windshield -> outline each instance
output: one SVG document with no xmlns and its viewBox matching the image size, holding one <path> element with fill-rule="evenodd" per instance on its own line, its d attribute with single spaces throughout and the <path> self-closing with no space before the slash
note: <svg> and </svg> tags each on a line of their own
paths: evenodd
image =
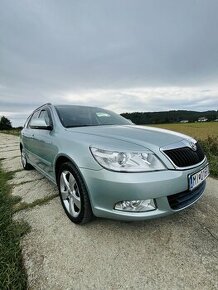
<svg viewBox="0 0 218 290">
<path fill-rule="evenodd" d="M 98 108 L 93 107 L 77 106 L 69 105 L 67 106 L 55 106 L 57 112 L 61 122 L 63 126 L 67 128 L 74 127 L 92 126 L 113 125 L 129 125 L 132 123 L 120 115 L 119 115 L 110 111 Z"/>
</svg>

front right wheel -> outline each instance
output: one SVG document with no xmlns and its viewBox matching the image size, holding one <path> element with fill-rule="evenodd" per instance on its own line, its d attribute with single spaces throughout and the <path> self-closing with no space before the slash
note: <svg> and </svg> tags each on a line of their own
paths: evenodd
<svg viewBox="0 0 218 290">
<path fill-rule="evenodd" d="M 58 174 L 58 185 L 59 193 L 62 205 L 67 215 L 71 221 L 77 224 L 83 224 L 89 222 L 93 216 L 89 198 L 87 190 L 83 180 L 77 168 L 70 162 L 65 162 L 61 167 Z"/>
</svg>

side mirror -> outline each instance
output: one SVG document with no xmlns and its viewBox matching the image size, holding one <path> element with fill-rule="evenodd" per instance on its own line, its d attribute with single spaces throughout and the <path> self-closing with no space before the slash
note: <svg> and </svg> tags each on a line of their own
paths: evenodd
<svg viewBox="0 0 218 290">
<path fill-rule="evenodd" d="M 52 126 L 51 125 L 47 125 L 44 119 L 40 118 L 36 119 L 35 119 L 30 122 L 30 127 L 33 129 L 37 129 L 48 130 L 52 130 Z"/>
</svg>

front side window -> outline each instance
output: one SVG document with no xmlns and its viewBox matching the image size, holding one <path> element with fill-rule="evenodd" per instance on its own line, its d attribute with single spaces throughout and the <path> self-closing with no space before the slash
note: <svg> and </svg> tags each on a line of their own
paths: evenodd
<svg viewBox="0 0 218 290">
<path fill-rule="evenodd" d="M 38 118 L 39 114 L 39 111 L 35 111 L 37 112 L 33 113 L 32 117 L 31 117 L 27 127 L 30 128 L 31 127 L 31 123 Z"/>
<path fill-rule="evenodd" d="M 57 106 L 55 107 L 61 122 L 63 126 L 67 128 L 74 127 L 94 126 L 113 125 L 130 125 L 130 122 L 126 119 L 119 115 L 113 112 L 106 110 L 98 108 L 81 106 Z"/>
<path fill-rule="evenodd" d="M 51 120 L 49 116 L 49 114 L 47 110 L 41 110 L 40 115 L 39 113 L 39 118 L 41 118 L 45 120 L 46 124 L 47 125 L 49 125 L 47 126 L 51 125 Z"/>
</svg>

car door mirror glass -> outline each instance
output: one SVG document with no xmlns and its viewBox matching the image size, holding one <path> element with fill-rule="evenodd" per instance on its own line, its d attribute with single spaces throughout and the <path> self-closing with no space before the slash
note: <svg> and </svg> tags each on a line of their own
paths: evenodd
<svg viewBox="0 0 218 290">
<path fill-rule="evenodd" d="M 52 129 L 51 125 L 46 124 L 46 122 L 44 118 L 37 118 L 39 119 L 35 119 L 30 122 L 30 127 L 33 129 L 39 129 L 50 130 Z"/>
</svg>

